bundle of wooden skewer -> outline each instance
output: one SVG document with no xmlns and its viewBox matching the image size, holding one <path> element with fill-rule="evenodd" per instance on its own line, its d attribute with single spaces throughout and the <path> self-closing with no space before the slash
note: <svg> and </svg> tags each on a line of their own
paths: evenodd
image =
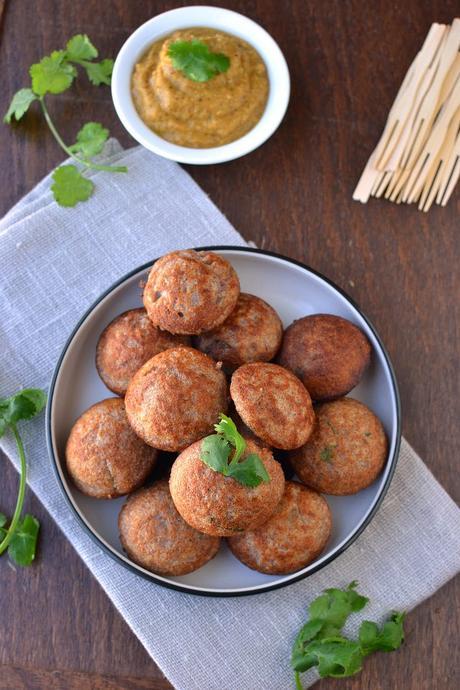
<svg viewBox="0 0 460 690">
<path fill-rule="evenodd" d="M 460 176 L 460 19 L 456 18 L 451 25 L 433 24 L 420 51 L 416 56 L 403 81 L 389 115 L 382 135 L 364 170 L 353 195 L 353 199 L 366 203 L 370 196 L 383 197 L 394 202 L 418 203 L 419 210 L 428 211 L 434 201 L 445 207 Z"/>
</svg>

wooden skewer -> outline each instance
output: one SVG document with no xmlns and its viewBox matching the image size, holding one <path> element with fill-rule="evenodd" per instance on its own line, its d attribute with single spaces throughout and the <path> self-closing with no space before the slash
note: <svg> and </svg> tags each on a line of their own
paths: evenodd
<svg viewBox="0 0 460 690">
<path fill-rule="evenodd" d="M 419 210 L 428 211 L 441 187 L 444 168 L 455 144 L 456 137 L 460 126 L 460 103 L 456 112 L 452 118 L 450 123 L 442 146 L 435 159 L 425 182 L 419 204 Z"/>
<path fill-rule="evenodd" d="M 391 193 L 390 197 L 390 201 L 394 201 L 399 198 L 398 203 L 401 203 L 403 194 L 404 194 L 406 182 L 410 175 L 411 170 L 407 169 L 401 171 L 401 174 L 396 184 Z"/>
<path fill-rule="evenodd" d="M 421 105 L 416 119 L 414 123 L 411 136 L 407 145 L 406 154 L 403 159 L 402 163 L 403 167 L 412 167 L 419 157 L 436 114 L 439 109 L 439 101 L 443 83 L 455 59 L 460 47 L 460 19 L 454 19 L 452 25 L 445 41 L 442 47 L 436 72 L 433 82 Z"/>
<path fill-rule="evenodd" d="M 405 151 L 420 104 L 425 96 L 432 82 L 434 74 L 434 69 L 431 65 L 425 72 L 423 76 L 414 101 L 411 111 L 402 131 L 400 138 L 390 158 L 386 164 L 386 169 L 393 170 L 400 166 L 403 155 Z"/>
<path fill-rule="evenodd" d="M 386 163 L 397 144 L 403 128 L 412 107 L 417 90 L 425 72 L 430 66 L 436 55 L 446 31 L 446 25 L 433 24 L 430 29 L 423 45 L 413 62 L 404 80 L 389 114 L 383 133 L 375 151 L 376 168 L 384 171 Z"/>
<path fill-rule="evenodd" d="M 370 157 L 357 184 L 353 194 L 353 199 L 366 204 L 375 186 L 380 183 L 381 173 L 375 167 L 376 154 L 380 147 L 385 147 L 391 142 L 387 141 L 390 134 L 390 128 L 394 129 L 397 124 L 396 120 L 392 120 L 394 114 L 399 112 L 399 103 L 401 99 L 414 79 L 420 81 L 417 72 L 422 76 L 426 69 L 426 65 L 432 61 L 447 31 L 446 25 L 438 24 L 433 24 L 430 29 L 423 45 L 405 76 L 397 95 L 395 102 L 389 114 L 384 131 L 374 153 Z M 408 108 L 410 103 L 410 99 L 406 99 Z M 411 88 L 414 90 L 417 84 Z"/>
<path fill-rule="evenodd" d="M 397 183 L 401 176 L 402 172 L 401 168 L 398 167 L 393 173 L 393 175 L 385 191 L 384 195 L 385 199 L 389 199 Z"/>
<path fill-rule="evenodd" d="M 377 166 L 381 170 L 384 164 L 384 159 L 390 155 L 398 139 L 416 90 L 424 73 L 431 63 L 439 47 L 446 32 L 446 25 L 432 24 L 422 47 L 416 56 L 404 79 L 388 116 L 384 131 L 375 149 Z"/>
<path fill-rule="evenodd" d="M 385 199 L 391 199 L 393 192 L 397 186 L 401 178 L 405 172 L 400 167 L 395 172 L 392 179 L 385 192 Z"/>
<path fill-rule="evenodd" d="M 413 112 L 413 117 L 410 126 L 410 130 L 404 145 L 400 163 L 402 168 L 409 169 L 413 166 L 414 162 L 409 163 L 409 158 L 413 149 L 415 139 L 420 129 L 422 122 L 420 116 L 420 112 L 430 95 L 434 80 L 438 70 L 441 57 L 443 51 L 451 28 L 447 27 L 434 59 L 433 60 L 427 73 L 427 87 L 424 93 L 418 95 L 420 96 Z"/>
<path fill-rule="evenodd" d="M 456 18 L 450 27 L 439 24 L 432 24 L 421 49 L 413 61 L 401 85 L 379 141 L 364 169 L 352 197 L 364 203 L 372 196 L 385 198 L 395 202 L 418 203 L 419 210 L 428 211 L 435 200 L 442 205 L 446 204 L 460 175 L 460 18 Z"/>
<path fill-rule="evenodd" d="M 380 184 L 376 190 L 374 195 L 376 198 L 380 198 L 382 196 L 386 189 L 393 175 L 393 171 L 388 171 L 384 172 L 381 179 Z"/>
<path fill-rule="evenodd" d="M 374 156 L 372 154 L 361 176 L 353 193 L 353 199 L 365 203 L 367 202 L 375 183 L 380 177 L 381 173 L 374 166 Z"/>
<path fill-rule="evenodd" d="M 375 196 L 377 189 L 379 188 L 383 178 L 386 174 L 383 172 L 379 172 L 378 177 L 376 178 L 370 193 L 372 195 L 370 196 Z"/>
<path fill-rule="evenodd" d="M 445 79 L 442 85 L 440 93 L 439 102 L 440 107 L 442 107 L 449 96 L 460 74 L 460 53 L 457 54 Z"/>
<path fill-rule="evenodd" d="M 418 198 L 431 167 L 434 159 L 441 148 L 444 141 L 448 126 L 452 118 L 460 104 L 460 77 L 456 82 L 429 136 L 415 164 L 407 181 L 406 191 L 403 195 L 403 201 L 413 202 Z"/>
<path fill-rule="evenodd" d="M 445 207 L 449 199 L 460 176 L 460 155 L 457 155 L 456 160 L 448 186 L 442 199 L 441 205 Z"/>
<path fill-rule="evenodd" d="M 400 170 L 399 174 L 394 176 L 385 193 L 385 197 L 391 201 L 396 201 L 400 192 L 403 192 L 405 184 L 410 174 L 410 169 Z M 442 86 L 440 99 L 443 104 L 451 91 L 455 81 L 460 73 L 460 54 L 457 54 L 453 64 Z M 418 103 L 415 104 L 410 124 L 408 124 L 395 151 L 395 157 L 400 151 L 402 152 L 407 143 L 408 137 L 410 133 L 409 127 L 412 126 L 418 106 L 423 98 L 423 96 L 420 90 L 419 95 Z M 427 71 L 425 75 L 426 81 L 430 75 Z"/>
<path fill-rule="evenodd" d="M 444 195 L 454 168 L 457 156 L 460 155 L 460 131 L 457 131 L 455 139 L 451 150 L 444 163 L 440 176 L 440 183 L 436 199 L 436 203 L 440 204 Z"/>
<path fill-rule="evenodd" d="M 443 206 L 445 206 L 452 193 L 460 174 L 460 132 L 458 132 L 454 146 L 447 161 L 443 173 L 439 191 L 436 201 Z"/>
</svg>

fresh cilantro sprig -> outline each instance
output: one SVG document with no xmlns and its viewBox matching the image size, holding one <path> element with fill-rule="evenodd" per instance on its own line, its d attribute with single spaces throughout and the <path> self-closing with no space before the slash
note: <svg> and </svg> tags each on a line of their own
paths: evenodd
<svg viewBox="0 0 460 690">
<path fill-rule="evenodd" d="M 375 622 L 365 621 L 361 624 L 359 631 L 359 640 L 363 654 L 368 655 L 376 651 L 383 651 L 387 652 L 392 651 L 398 648 L 404 640 L 403 621 L 406 614 L 399 612 L 393 612 L 380 630 Z"/>
<path fill-rule="evenodd" d="M 349 615 L 363 609 L 370 600 L 355 591 L 358 583 L 354 581 L 345 590 L 335 589 L 328 589 L 311 603 L 308 610 L 310 618 L 300 630 L 294 642 L 291 659 L 291 664 L 295 673 L 296 690 L 303 690 L 299 674 L 316 666 L 320 677 L 344 678 L 358 673 L 362 668 L 363 658 L 376 651 L 392 651 L 400 647 L 404 639 L 403 622 L 405 613 L 393 612 L 380 629 L 376 623 L 369 621 L 363 621 L 360 627 L 357 642 L 342 635 L 341 631 Z"/>
<path fill-rule="evenodd" d="M 211 468 L 227 477 L 231 477 L 243 485 L 250 487 L 257 487 L 262 481 L 269 482 L 270 477 L 260 457 L 255 453 L 251 453 L 241 460 L 246 448 L 246 442 L 237 429 L 232 419 L 221 413 L 219 423 L 214 425 L 216 433 L 203 439 L 201 447 L 201 460 Z M 233 450 L 233 458 L 228 461 Z"/>
<path fill-rule="evenodd" d="M 30 67 L 31 87 L 21 89 L 14 95 L 3 121 L 9 125 L 13 119 L 20 120 L 34 101 L 39 101 L 45 119 L 55 139 L 62 149 L 81 166 L 67 165 L 57 168 L 53 175 L 53 184 L 51 188 L 55 199 L 62 206 L 73 207 L 80 201 L 86 201 L 94 192 L 94 183 L 82 174 L 89 169 L 112 172 L 127 172 L 126 166 L 113 166 L 96 164 L 91 158 L 100 153 L 109 135 L 109 131 L 100 124 L 95 122 L 86 123 L 77 135 L 76 142 L 70 146 L 66 145 L 56 128 L 50 116 L 45 100 L 47 94 L 59 94 L 70 88 L 78 73 L 77 66 L 84 69 L 91 83 L 97 86 L 102 84 L 110 85 L 113 66 L 113 60 L 107 58 L 97 63 L 98 52 L 86 34 L 77 34 L 67 42 L 65 50 L 57 50 Z"/>
<path fill-rule="evenodd" d="M 21 515 L 24 501 L 26 485 L 26 472 L 27 468 L 24 447 L 17 428 L 18 421 L 33 419 L 42 410 L 46 402 L 46 394 L 41 389 L 24 389 L 8 398 L 0 399 L 0 438 L 9 428 L 15 439 L 20 460 L 20 480 L 15 510 L 9 525 L 5 515 L 0 512 L 0 555 L 8 549 L 9 556 L 19 565 L 26 566 L 31 564 L 35 556 L 36 546 L 39 529 L 39 521 L 27 513 L 21 521 Z"/>
<path fill-rule="evenodd" d="M 30 514 L 26 514 L 23 519 L 18 522 L 8 546 L 8 554 L 15 563 L 21 566 L 29 566 L 34 561 L 38 536 L 40 525 L 38 520 Z M 6 523 L 7 525 L 7 517 L 2 513 L 0 513 L 0 539 L 4 539 L 7 534 Z"/>
<path fill-rule="evenodd" d="M 198 82 L 206 82 L 218 74 L 226 72 L 229 68 L 230 64 L 230 59 L 225 54 L 211 52 L 208 46 L 197 38 L 190 41 L 179 40 L 170 44 L 168 51 L 168 55 L 171 59 L 172 64 L 174 68 L 182 72 L 188 79 Z"/>
</svg>

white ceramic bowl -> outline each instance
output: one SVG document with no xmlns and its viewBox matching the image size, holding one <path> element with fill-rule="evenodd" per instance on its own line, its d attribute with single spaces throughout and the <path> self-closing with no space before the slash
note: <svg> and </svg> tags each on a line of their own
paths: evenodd
<svg viewBox="0 0 460 690">
<path fill-rule="evenodd" d="M 131 135 L 146 148 L 163 157 L 183 163 L 194 164 L 212 164 L 233 160 L 250 152 L 266 141 L 278 127 L 284 116 L 288 104 L 290 91 L 290 80 L 286 61 L 279 47 L 272 37 L 259 25 L 250 19 L 234 11 L 210 6 L 192 6 L 176 9 L 157 15 L 140 26 L 127 40 L 122 47 L 116 59 L 112 77 L 112 95 L 115 108 L 120 120 Z M 222 146 L 202 149 L 196 149 L 176 145 L 167 141 L 156 134 L 145 124 L 137 112 L 132 99 L 130 85 L 132 72 L 136 63 L 148 47 L 156 40 L 177 30 L 191 27 L 210 27 L 238 36 L 253 46 L 264 60 L 267 70 L 269 82 L 269 92 L 267 104 L 261 119 L 252 130 L 238 140 Z"/>
<path fill-rule="evenodd" d="M 71 427 L 80 414 L 95 402 L 112 396 L 99 378 L 95 366 L 95 349 L 100 333 L 113 318 L 125 310 L 141 306 L 139 280 L 145 280 L 151 264 L 140 267 L 121 279 L 97 300 L 77 325 L 64 348 L 51 383 L 47 409 L 47 431 L 50 456 L 62 488 L 72 510 L 94 540 L 114 558 L 135 572 L 155 582 L 190 593 L 219 596 L 251 594 L 285 586 L 322 568 L 346 549 L 370 522 L 388 487 L 395 468 L 400 440 L 400 410 L 397 386 L 389 358 L 373 326 L 344 293 L 324 277 L 303 265 L 280 256 L 249 248 L 209 247 L 231 262 L 239 275 L 242 290 L 262 297 L 276 309 L 286 326 L 295 319 L 308 314 L 322 312 L 340 315 L 356 324 L 365 332 L 373 347 L 372 363 L 358 386 L 350 394 L 367 404 L 381 419 L 389 439 L 389 456 L 384 470 L 371 486 L 353 496 L 326 496 L 333 518 L 332 535 L 325 551 L 312 563 L 296 573 L 282 576 L 268 576 L 249 569 L 233 556 L 223 540 L 219 554 L 203 567 L 187 576 L 165 577 L 153 574 L 132 562 L 123 552 L 119 539 L 117 525 L 118 514 L 125 499 L 99 500 L 82 495 L 69 481 L 65 467 L 65 446 Z"/>
</svg>

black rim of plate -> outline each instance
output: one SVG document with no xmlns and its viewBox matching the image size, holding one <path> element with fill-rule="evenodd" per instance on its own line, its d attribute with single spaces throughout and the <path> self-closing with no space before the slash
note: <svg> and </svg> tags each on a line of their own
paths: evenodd
<svg viewBox="0 0 460 690">
<path fill-rule="evenodd" d="M 401 406 L 399 392 L 393 367 L 387 351 L 373 324 L 349 295 L 332 281 L 319 272 L 301 262 L 277 253 L 261 249 L 234 245 L 215 245 L 194 248 L 198 251 L 239 251 L 273 257 L 297 266 L 320 278 L 333 288 L 353 306 L 364 320 L 378 342 L 388 368 L 396 404 L 396 440 L 392 455 L 386 460 L 390 465 L 389 472 L 372 509 L 360 527 L 350 535 L 346 542 L 326 559 L 306 572 L 302 572 L 286 581 L 269 583 L 247 591 L 226 591 L 198 590 L 186 584 L 169 582 L 159 578 L 156 574 L 141 570 L 134 563 L 124 560 L 117 552 L 106 545 L 80 515 L 68 493 L 59 471 L 59 462 L 54 454 L 51 429 L 51 416 L 55 386 L 63 360 L 71 343 L 82 325 L 101 301 L 120 285 L 136 274 L 149 269 L 158 259 L 157 258 L 130 271 L 106 289 L 86 311 L 73 329 L 65 344 L 57 362 L 50 385 L 46 414 L 46 435 L 48 451 L 56 478 L 67 503 L 80 524 L 93 541 L 114 560 L 132 572 L 154 583 L 174 590 L 199 596 L 224 597 L 249 596 L 279 589 L 301 580 L 324 568 L 348 549 L 362 533 L 372 520 L 386 495 L 395 471 L 401 442 Z"/>
</svg>

